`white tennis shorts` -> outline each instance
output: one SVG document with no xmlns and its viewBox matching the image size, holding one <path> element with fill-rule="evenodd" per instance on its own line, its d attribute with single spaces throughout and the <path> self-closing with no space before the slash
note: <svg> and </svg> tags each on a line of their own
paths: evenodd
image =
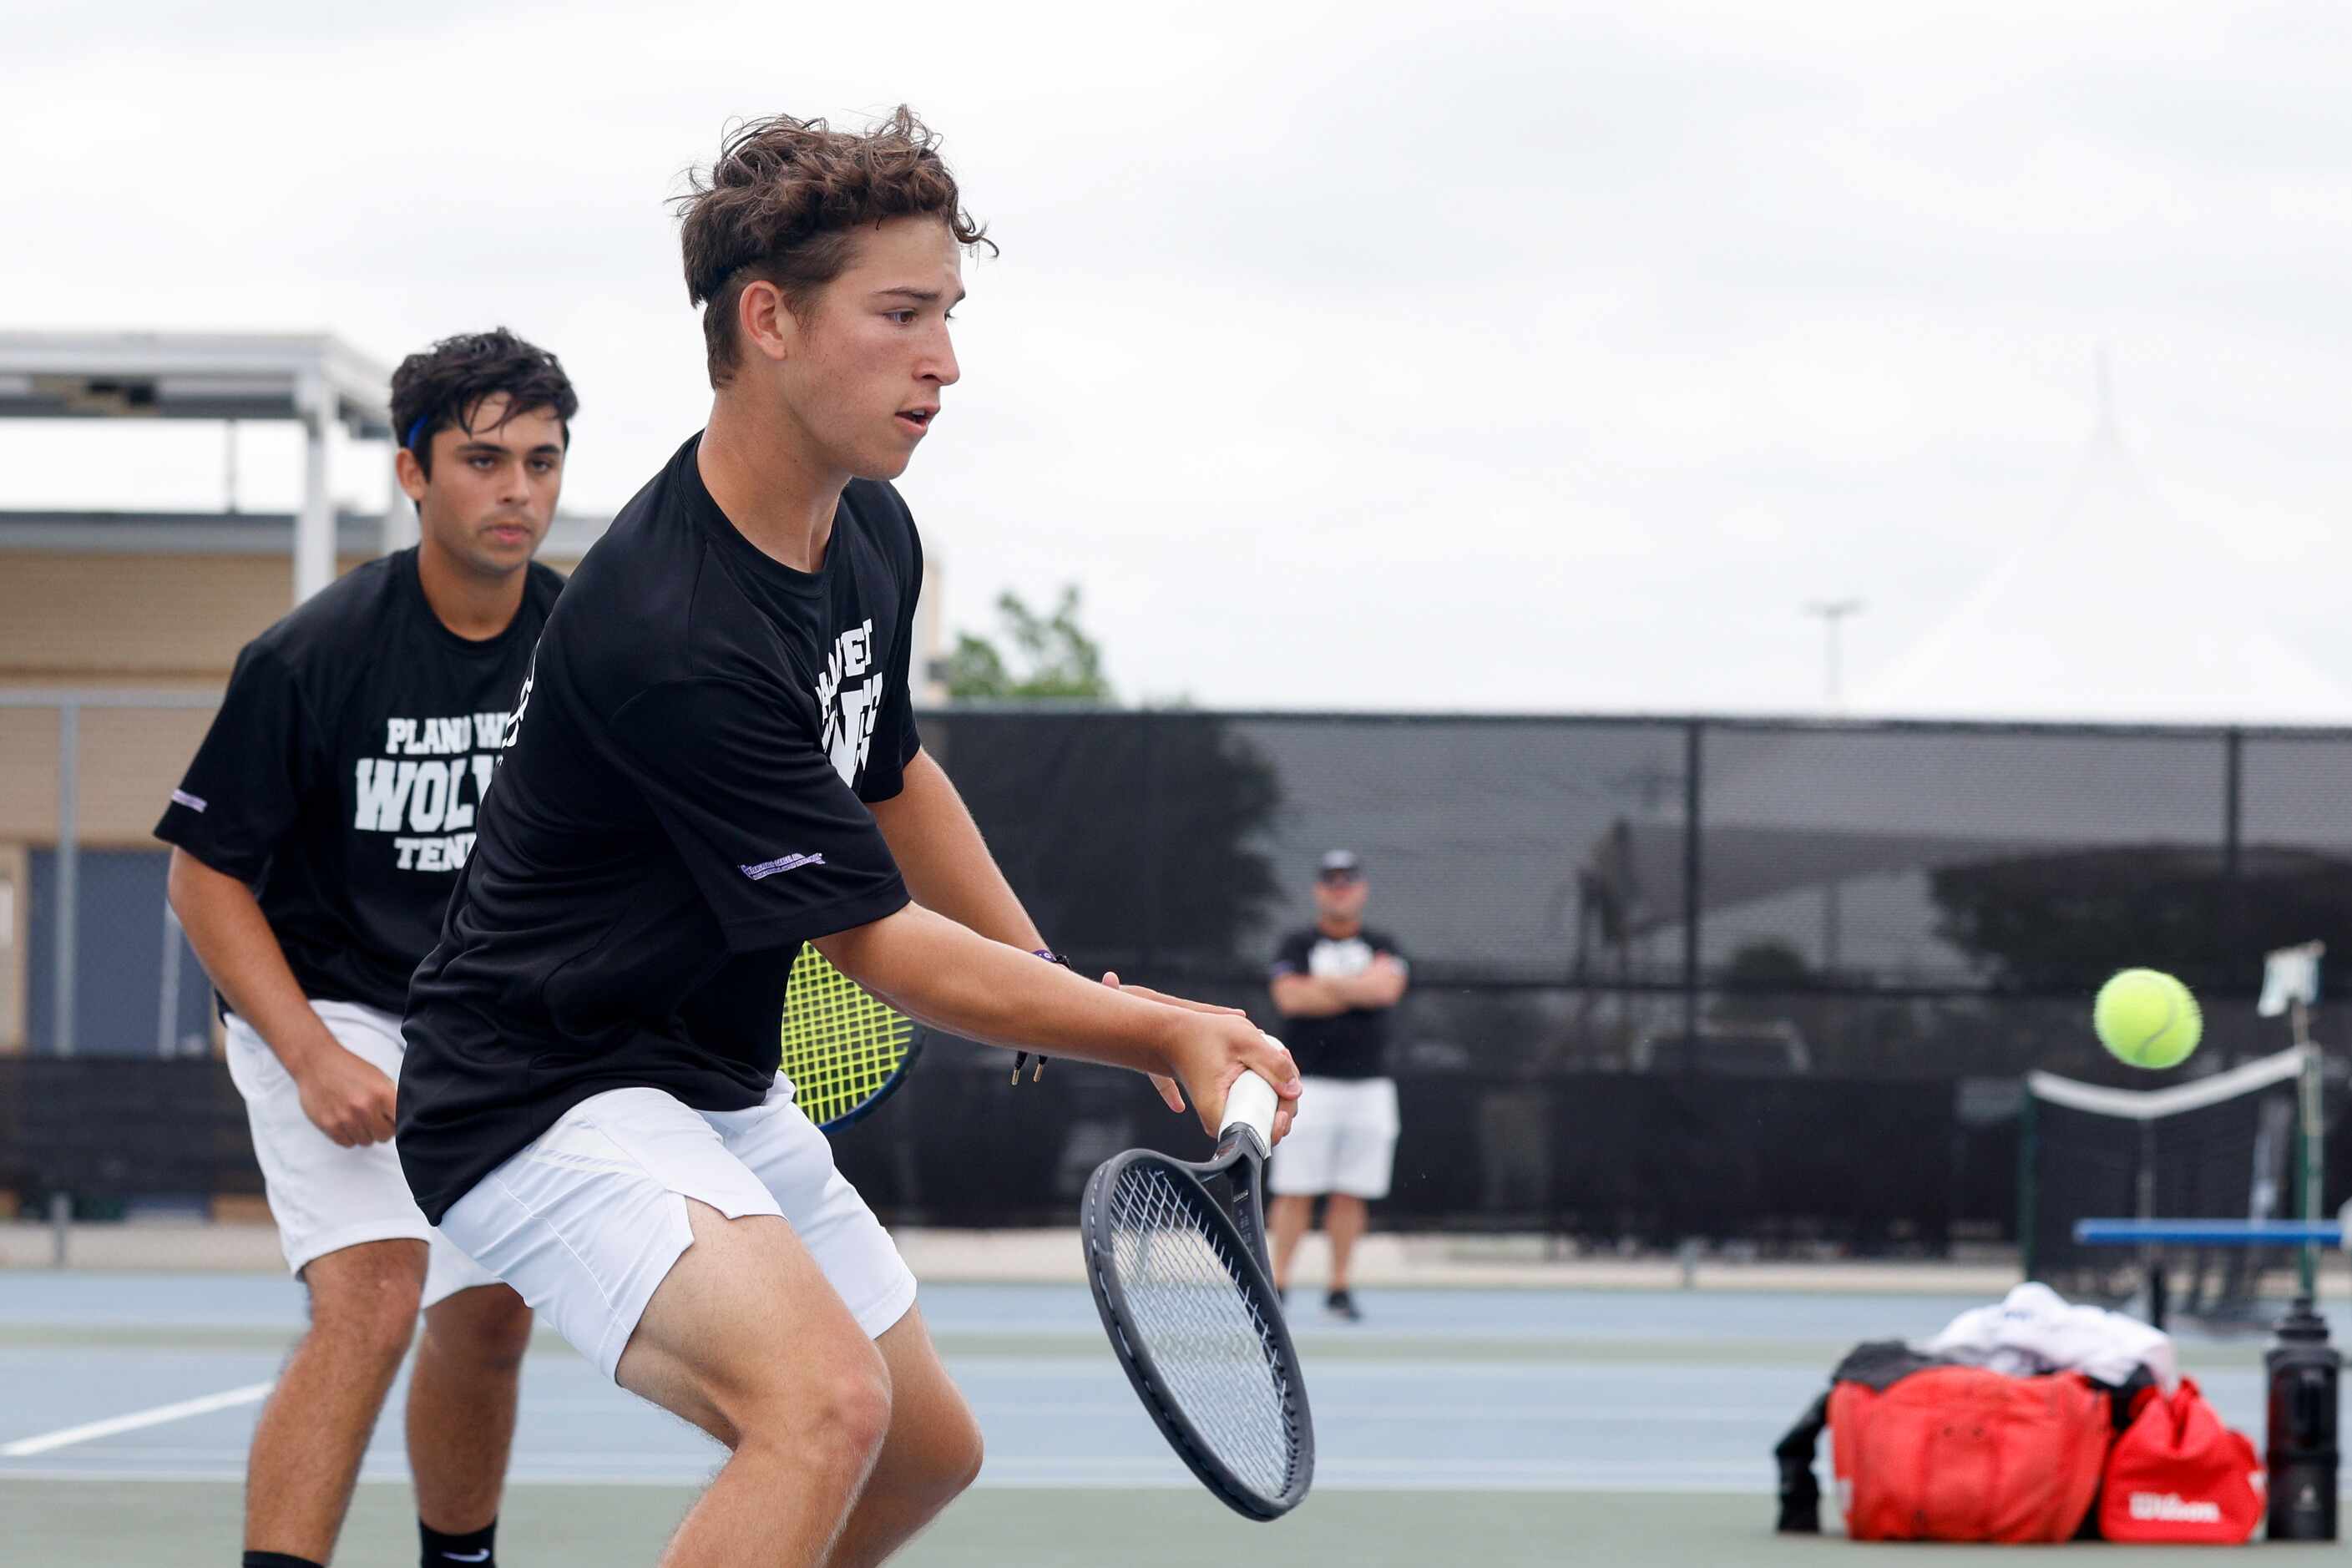
<svg viewBox="0 0 2352 1568">
<path fill-rule="evenodd" d="M 1273 1194 L 1313 1196 L 1339 1193 L 1373 1201 L 1389 1194 L 1400 1124 L 1398 1098 L 1394 1080 L 1384 1078 L 1352 1079 L 1302 1076 L 1302 1093 L 1294 1124 L 1273 1156 L 1267 1185 Z"/>
<path fill-rule="evenodd" d="M 794 1103 L 790 1083 L 780 1078 L 762 1104 L 742 1111 L 701 1112 L 651 1087 L 607 1090 L 572 1109 L 546 1133 L 492 1171 L 445 1213 L 441 1228 L 461 1249 L 482 1260 L 610 1379 L 654 1291 L 692 1242 L 686 1199 L 694 1198 L 732 1219 L 754 1214 L 785 1218 L 868 1336 L 879 1336 L 914 1304 L 917 1282 L 872 1211 L 835 1165 L 829 1142 Z"/>
<path fill-rule="evenodd" d="M 250 1024 L 233 1013 L 226 1024 L 226 1056 L 232 1078 L 245 1101 L 268 1202 L 289 1268 L 298 1275 L 317 1258 L 351 1247 L 383 1240 L 415 1239 L 429 1246 L 423 1305 L 429 1306 L 463 1289 L 497 1283 L 495 1277 L 435 1233 L 413 1197 L 390 1141 L 350 1149 L 337 1145 L 303 1112 L 296 1082 Z M 313 1010 L 340 1045 L 396 1080 L 404 1053 L 400 1017 L 356 1003 L 312 1002 Z"/>
</svg>

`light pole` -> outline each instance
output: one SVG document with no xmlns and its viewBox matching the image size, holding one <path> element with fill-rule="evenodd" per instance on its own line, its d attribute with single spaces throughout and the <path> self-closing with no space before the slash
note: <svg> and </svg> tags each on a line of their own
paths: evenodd
<svg viewBox="0 0 2352 1568">
<path fill-rule="evenodd" d="M 1856 597 L 1837 600 L 1813 601 L 1805 605 L 1805 613 L 1821 618 L 1824 625 L 1826 646 L 1826 695 L 1828 710 L 1833 713 L 1843 710 L 1840 634 L 1842 621 L 1864 609 L 1864 601 Z M 1842 961 L 1842 884 L 1833 879 L 1822 884 L 1822 974 L 1833 977 Z"/>
<path fill-rule="evenodd" d="M 1809 602 L 1805 606 L 1805 613 L 1821 618 L 1824 625 L 1826 642 L 1826 689 L 1828 708 L 1833 712 L 1842 709 L 1841 652 L 1840 627 L 1845 618 L 1860 612 L 1864 606 L 1864 602 L 1857 597 L 1838 600 Z"/>
</svg>

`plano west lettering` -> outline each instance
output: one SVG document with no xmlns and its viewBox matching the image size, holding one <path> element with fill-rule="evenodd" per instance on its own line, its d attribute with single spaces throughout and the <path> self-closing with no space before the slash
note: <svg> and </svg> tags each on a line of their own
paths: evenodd
<svg viewBox="0 0 2352 1568">
<path fill-rule="evenodd" d="M 389 835 L 397 870 L 444 873 L 462 867 L 473 846 L 476 814 L 490 784 L 509 721 L 509 713 L 503 710 L 460 715 L 388 719 L 382 757 L 361 757 L 356 763 L 354 831 Z"/>
</svg>

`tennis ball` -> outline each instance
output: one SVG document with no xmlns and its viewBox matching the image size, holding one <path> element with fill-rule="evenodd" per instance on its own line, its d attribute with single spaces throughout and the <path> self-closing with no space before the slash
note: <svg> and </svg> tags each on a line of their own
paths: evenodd
<svg viewBox="0 0 2352 1568">
<path fill-rule="evenodd" d="M 2137 967 L 2118 972 L 2099 989 L 2094 1009 L 2094 1027 L 2105 1047 L 2121 1061 L 2142 1068 L 2161 1069 L 2178 1066 L 2194 1051 L 2201 1037 L 2201 1012 L 2188 988 L 2171 974 Z"/>
</svg>

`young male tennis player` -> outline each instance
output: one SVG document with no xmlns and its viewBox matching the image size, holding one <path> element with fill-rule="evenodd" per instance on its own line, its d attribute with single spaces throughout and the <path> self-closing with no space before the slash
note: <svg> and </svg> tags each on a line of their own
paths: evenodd
<svg viewBox="0 0 2352 1568">
<path fill-rule="evenodd" d="M 557 506 L 575 395 L 556 358 L 503 331 L 447 339 L 402 363 L 391 388 L 400 482 L 418 508 L 421 544 L 357 567 L 245 647 L 218 714 L 156 831 L 172 845 L 169 898 L 225 1004 L 228 1066 L 242 1095 L 287 1263 L 309 1289 L 311 1320 L 262 1412 L 248 1458 L 244 1562 L 251 1568 L 325 1563 L 335 1543 L 370 1436 L 424 1306 L 425 1328 L 408 1395 L 407 1435 L 427 1568 L 488 1568 L 530 1316 L 518 1296 L 433 1233 L 406 1186 L 390 1145 L 408 979 L 437 934 L 527 663 L 563 580 L 532 560 Z"/>
<path fill-rule="evenodd" d="M 666 1564 L 880 1563 L 975 1476 L 982 1438 L 928 1340 L 908 1268 L 775 1075 L 788 966 L 803 941 L 904 1013 L 968 1037 L 1175 1077 L 1213 1129 L 1229 1083 L 1253 1068 L 1297 1097 L 1292 1062 L 1242 1016 L 1082 980 L 1054 963 L 944 773 L 921 749 L 907 691 L 922 550 L 907 508 L 892 489 L 960 375 L 948 329 L 966 249 L 982 241 L 928 131 L 904 110 L 862 135 L 782 116 L 740 130 L 681 205 L 687 288 L 700 305 L 714 403 L 707 423 L 628 504 L 581 566 L 549 624 L 441 941 L 412 985 L 397 1146 L 418 1202 L 447 1236 L 498 1273 L 619 1384 L 701 1426 L 734 1451 L 663 1557 Z"/>
</svg>

